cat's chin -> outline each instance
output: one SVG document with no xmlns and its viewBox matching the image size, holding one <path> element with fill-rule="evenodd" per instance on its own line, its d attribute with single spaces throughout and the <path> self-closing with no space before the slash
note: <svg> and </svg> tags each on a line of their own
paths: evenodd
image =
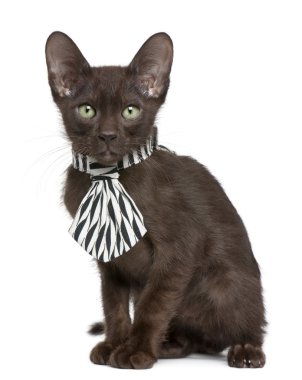
<svg viewBox="0 0 302 380">
<path fill-rule="evenodd" d="M 94 154 L 93 156 L 101 165 L 106 166 L 113 166 L 118 162 L 119 158 L 119 156 L 115 153 L 111 152 L 107 150 L 106 152 L 98 154 Z"/>
</svg>

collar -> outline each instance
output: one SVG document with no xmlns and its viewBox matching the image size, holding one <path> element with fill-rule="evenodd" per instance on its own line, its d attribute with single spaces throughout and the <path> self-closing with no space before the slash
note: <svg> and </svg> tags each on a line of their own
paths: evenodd
<svg viewBox="0 0 302 380">
<path fill-rule="evenodd" d="M 139 146 L 127 154 L 113 166 L 105 167 L 98 163 L 93 157 L 81 154 L 74 151 L 72 153 L 73 157 L 72 158 L 73 167 L 79 171 L 87 173 L 91 175 L 91 179 L 94 181 L 100 180 L 108 178 L 119 178 L 119 171 L 130 167 L 143 161 L 149 157 L 153 152 L 153 151 L 158 149 L 156 129 L 154 127 L 154 133 L 146 141 L 146 143 Z"/>
</svg>

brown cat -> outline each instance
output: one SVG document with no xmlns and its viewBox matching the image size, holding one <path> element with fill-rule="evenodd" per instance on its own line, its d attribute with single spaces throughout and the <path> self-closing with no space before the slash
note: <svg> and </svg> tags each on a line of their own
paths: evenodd
<svg viewBox="0 0 302 380">
<path fill-rule="evenodd" d="M 264 367 L 265 357 L 262 348 L 265 320 L 259 269 L 253 254 L 246 230 L 240 217 L 217 181 L 206 168 L 190 157 L 180 156 L 166 150 L 156 150 L 143 162 L 121 171 L 119 180 L 135 202 L 144 217 L 147 233 L 130 251 L 109 262 L 97 262 L 101 275 L 106 339 L 95 346 L 90 354 L 91 362 L 121 368 L 150 368 L 158 358 L 180 358 L 194 352 L 216 354 L 229 347 L 228 362 L 231 367 Z M 49 75 L 49 82 L 54 100 L 62 114 L 67 135 L 70 139 L 74 151 L 93 157 L 104 167 L 111 166 L 153 134 L 156 115 L 166 96 L 169 85 L 169 78 L 173 57 L 173 46 L 170 37 L 164 33 L 155 34 L 147 40 L 127 67 L 91 67 L 73 41 L 67 35 L 55 31 L 48 39 L 46 46 L 46 56 Z M 74 217 L 80 203 L 91 185 L 90 176 L 69 166 L 67 173 L 64 200 L 68 211 Z M 134 320 L 129 319 L 129 301 L 134 303 Z M 125 117 L 134 110 L 135 117 Z"/>
</svg>

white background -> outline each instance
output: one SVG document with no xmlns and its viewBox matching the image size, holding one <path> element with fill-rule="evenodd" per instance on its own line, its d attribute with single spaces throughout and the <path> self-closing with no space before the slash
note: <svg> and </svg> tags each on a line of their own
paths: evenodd
<svg viewBox="0 0 302 380">
<path fill-rule="evenodd" d="M 301 180 L 302 28 L 301 1 L 188 1 L 74 1 L 7 1 L 1 5 L 1 59 L 0 119 L 1 125 L 1 193 L 0 319 L 0 375 L 2 379 L 98 379 L 107 377 L 146 378 L 163 375 L 180 378 L 191 376 L 231 379 L 242 377 L 264 379 L 271 375 L 289 375 L 296 379 L 301 359 L 301 195 L 302 191 Z M 262 268 L 264 292 L 269 325 L 264 347 L 267 355 L 267 366 L 261 370 L 240 370 L 228 368 L 224 357 L 193 356 L 187 359 L 159 361 L 151 371 L 124 371 L 92 365 L 88 360 L 89 351 L 99 338 L 86 336 L 87 325 L 101 318 L 98 274 L 90 258 L 67 234 L 70 220 L 60 203 L 60 192 L 64 170 L 71 160 L 68 144 L 60 135 L 62 127 L 48 89 L 44 52 L 45 39 L 54 30 L 64 31 L 73 38 L 92 65 L 128 64 L 145 39 L 155 32 L 165 31 L 171 35 L 176 49 L 169 96 L 158 120 L 160 142 L 181 154 L 192 155 L 208 167 L 220 181 L 241 215 L 248 229 L 256 257 Z"/>
</svg>

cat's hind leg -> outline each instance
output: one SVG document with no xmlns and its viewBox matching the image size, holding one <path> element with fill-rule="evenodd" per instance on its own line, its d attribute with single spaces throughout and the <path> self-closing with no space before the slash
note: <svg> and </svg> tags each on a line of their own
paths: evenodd
<svg viewBox="0 0 302 380">
<path fill-rule="evenodd" d="M 162 343 L 159 352 L 159 358 L 182 358 L 187 356 L 193 353 L 210 354 L 217 354 L 223 351 L 223 350 L 228 347 L 206 340 L 202 331 L 193 329 L 189 326 L 179 325 L 175 324 L 175 319 L 174 321 L 174 325 L 168 332 L 165 339 Z"/>
<path fill-rule="evenodd" d="M 265 355 L 260 346 L 255 346 L 251 344 L 238 344 L 233 346 L 229 349 L 228 356 L 228 362 L 229 366 L 233 367 L 242 368 L 262 368 L 265 364 Z"/>
<path fill-rule="evenodd" d="M 194 352 L 194 343 L 187 338 L 183 337 L 173 337 L 162 342 L 159 351 L 159 358 L 164 359 L 182 358 L 187 356 Z"/>
</svg>

